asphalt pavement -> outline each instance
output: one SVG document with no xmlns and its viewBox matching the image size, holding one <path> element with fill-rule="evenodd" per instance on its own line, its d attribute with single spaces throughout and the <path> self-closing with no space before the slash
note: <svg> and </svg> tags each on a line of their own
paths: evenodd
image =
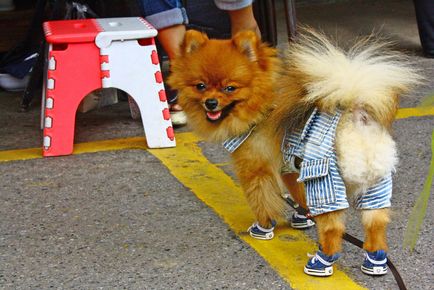
<svg viewBox="0 0 434 290">
<path fill-rule="evenodd" d="M 333 289 L 361 289 L 398 289 L 392 274 L 374 278 L 364 275 L 359 269 L 364 253 L 352 244 L 344 243 L 343 256 L 336 265 L 342 276 L 321 279 L 305 277 L 301 270 L 292 270 L 292 263 L 305 263 L 307 252 L 293 253 L 291 243 L 300 242 L 300 249 L 315 247 L 316 236 L 315 229 L 300 232 L 290 231 L 284 221 L 279 223 L 276 242 L 281 248 L 272 249 L 268 244 L 250 239 L 243 231 L 252 221 L 241 198 L 236 200 L 234 208 L 225 206 L 225 202 L 237 198 L 239 189 L 227 153 L 219 145 L 206 143 L 193 137 L 188 126 L 175 131 L 180 146 L 170 151 L 157 151 L 130 145 L 144 136 L 141 122 L 132 119 L 126 102 L 77 115 L 75 142 L 76 154 L 62 157 L 40 158 L 41 135 L 39 102 L 35 102 L 27 113 L 19 112 L 20 93 L 0 91 L 0 289 L 298 289 Z M 393 213 L 389 231 L 390 257 L 402 276 L 408 289 L 434 289 L 434 231 L 434 204 L 432 195 L 427 201 L 426 213 L 414 251 L 410 251 L 403 246 L 408 220 L 424 187 L 433 192 L 434 187 L 429 178 L 434 142 L 434 59 L 423 58 L 421 52 L 412 2 L 405 0 L 353 1 L 332 4 L 298 5 L 297 10 L 299 23 L 321 29 L 331 36 L 338 37 L 344 46 L 350 39 L 375 31 L 394 40 L 397 48 L 407 52 L 426 80 L 401 99 L 401 114 L 393 126 L 400 156 L 400 163 L 394 176 Z M 347 215 L 347 231 L 356 237 L 364 239 L 358 213 L 350 210 Z M 286 30 L 280 1 L 276 1 L 279 20 L 279 49 L 285 49 Z M 111 150 L 96 150 L 99 140 L 114 140 Z M 235 193 L 227 192 L 226 183 Z M 1 160 L 10 155 L 11 161 Z"/>
</svg>

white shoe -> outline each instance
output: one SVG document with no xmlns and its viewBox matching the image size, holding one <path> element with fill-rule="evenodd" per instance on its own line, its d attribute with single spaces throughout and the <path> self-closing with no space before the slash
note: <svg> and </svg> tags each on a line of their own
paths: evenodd
<svg viewBox="0 0 434 290">
<path fill-rule="evenodd" d="M 171 118 L 172 124 L 174 126 L 182 126 L 187 124 L 187 117 L 185 113 L 182 109 L 178 104 L 171 104 L 173 105 L 169 105 Z"/>
<path fill-rule="evenodd" d="M 24 91 L 27 86 L 28 82 L 29 82 L 30 76 L 29 74 L 25 76 L 25 77 L 21 79 L 5 73 L 1 73 L 3 74 L 0 74 L 0 87 L 7 91 L 16 92 L 20 91 Z"/>
<path fill-rule="evenodd" d="M 172 124 L 175 126 L 182 126 L 187 124 L 187 117 L 185 113 L 186 112 L 180 111 L 174 111 L 170 112 Z"/>
</svg>

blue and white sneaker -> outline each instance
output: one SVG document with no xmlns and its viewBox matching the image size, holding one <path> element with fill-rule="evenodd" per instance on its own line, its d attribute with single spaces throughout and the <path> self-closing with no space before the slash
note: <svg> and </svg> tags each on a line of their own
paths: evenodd
<svg viewBox="0 0 434 290">
<path fill-rule="evenodd" d="M 276 221 L 272 220 L 271 223 L 272 223 L 272 227 L 267 229 L 268 228 L 264 228 L 259 225 L 258 222 L 253 223 L 252 226 L 249 227 L 247 231 L 248 231 L 251 237 L 258 239 L 265 240 L 269 240 L 273 238 L 274 236 L 274 228 L 276 224 Z"/>
<path fill-rule="evenodd" d="M 383 250 L 377 250 L 379 251 L 371 252 L 366 252 L 365 255 L 365 259 L 361 267 L 362 272 L 369 275 L 376 276 L 387 274 L 388 270 L 387 261 L 387 253 Z"/>
<path fill-rule="evenodd" d="M 315 255 L 308 254 L 309 257 L 311 257 L 304 268 L 304 272 L 309 275 L 314 276 L 318 276 L 322 277 L 331 276 L 333 273 L 333 264 L 337 261 L 341 254 L 338 253 L 331 256 L 326 255 L 322 251 L 318 250 Z"/>
<path fill-rule="evenodd" d="M 311 219 L 303 215 L 301 215 L 297 213 L 293 213 L 293 214 L 290 218 L 290 224 L 292 228 L 299 229 L 306 229 L 311 227 L 315 225 L 315 222 Z"/>
</svg>

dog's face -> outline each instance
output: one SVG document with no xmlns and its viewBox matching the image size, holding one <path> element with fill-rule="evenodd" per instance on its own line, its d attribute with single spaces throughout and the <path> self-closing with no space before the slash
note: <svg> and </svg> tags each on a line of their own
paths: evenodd
<svg viewBox="0 0 434 290">
<path fill-rule="evenodd" d="M 181 49 L 181 55 L 172 61 L 171 74 L 168 81 L 172 88 L 178 90 L 180 104 L 187 114 L 190 124 L 199 134 L 208 139 L 219 141 L 242 133 L 255 123 L 271 102 L 273 94 L 273 77 L 276 70 L 277 59 L 275 55 L 275 50 L 266 46 L 259 41 L 255 33 L 246 31 L 237 35 L 231 40 L 209 40 L 206 35 L 196 31 L 188 31 Z"/>
</svg>

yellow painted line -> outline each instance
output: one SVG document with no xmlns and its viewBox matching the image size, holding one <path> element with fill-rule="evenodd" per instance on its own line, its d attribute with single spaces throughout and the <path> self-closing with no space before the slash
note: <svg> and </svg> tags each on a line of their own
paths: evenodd
<svg viewBox="0 0 434 290">
<path fill-rule="evenodd" d="M 3 162 L 13 161 L 20 160 L 26 160 L 33 159 L 42 158 L 42 149 L 40 148 L 30 148 L 28 149 L 24 149 L 6 150 L 0 151 L 0 163 Z"/>
<path fill-rule="evenodd" d="M 90 142 L 80 143 L 74 144 L 74 149 L 73 154 L 78 154 L 99 152 L 106 151 L 126 150 L 131 149 L 140 149 L 145 150 L 149 148 L 146 145 L 146 141 L 144 137 L 133 137 L 131 138 L 124 138 L 107 140 Z M 0 151 L 0 163 L 9 161 L 22 160 L 35 159 L 42 158 L 42 148 L 30 148 L 28 149 L 24 149 L 8 150 Z"/>
<path fill-rule="evenodd" d="M 428 107 L 424 107 L 406 108 L 402 108 L 398 110 L 396 117 L 396 119 L 402 119 L 412 117 L 418 117 L 434 115 L 434 107 L 430 106 Z"/>
<path fill-rule="evenodd" d="M 338 284 L 340 289 L 365 289 L 349 278 L 343 271 L 336 269 L 332 278 L 320 278 L 308 276 L 302 272 L 307 259 L 306 253 L 314 253 L 317 249 L 316 244 L 300 231 L 291 229 L 281 220 L 275 231 L 276 236 L 273 240 L 262 241 L 251 238 L 246 232 L 247 227 L 255 220 L 240 188 L 232 179 L 216 166 L 208 161 L 196 143 L 200 140 L 191 133 L 177 134 L 177 147 L 165 150 L 147 149 L 150 153 L 157 157 L 169 170 L 171 174 L 192 191 L 197 197 L 214 210 L 230 227 L 239 237 L 253 248 L 295 289 L 334 289 Z"/>
</svg>

